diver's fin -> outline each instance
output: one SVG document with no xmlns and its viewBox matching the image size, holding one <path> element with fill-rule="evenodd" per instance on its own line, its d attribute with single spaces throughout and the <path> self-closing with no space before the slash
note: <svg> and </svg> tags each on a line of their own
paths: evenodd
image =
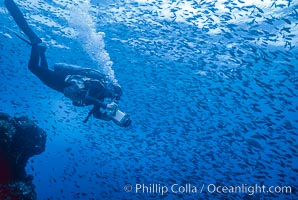
<svg viewBox="0 0 298 200">
<path fill-rule="evenodd" d="M 12 16 L 19 27 L 28 37 L 32 45 L 35 44 L 41 43 L 42 41 L 32 30 L 29 26 L 22 13 L 18 7 L 13 0 L 5 0 L 4 2 L 6 7 L 9 11 L 11 15 Z"/>
</svg>

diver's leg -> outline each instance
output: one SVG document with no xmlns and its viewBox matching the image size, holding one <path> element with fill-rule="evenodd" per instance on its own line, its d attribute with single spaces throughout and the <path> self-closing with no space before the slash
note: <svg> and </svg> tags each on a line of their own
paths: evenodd
<svg viewBox="0 0 298 200">
<path fill-rule="evenodd" d="M 40 54 L 41 61 L 40 62 L 40 66 L 44 68 L 48 69 L 48 64 L 46 59 L 45 54 Z"/>
<path fill-rule="evenodd" d="M 31 71 L 34 75 L 36 70 L 39 66 L 39 61 L 40 59 L 38 46 L 37 45 L 33 45 L 31 51 L 30 59 L 29 62 L 28 67 L 30 71 Z"/>
<path fill-rule="evenodd" d="M 41 65 L 45 64 L 42 62 L 46 62 L 45 57 L 45 52 L 46 48 L 42 46 L 37 45 L 33 45 L 31 51 L 30 59 L 29 62 L 28 67 L 31 72 L 41 80 L 44 84 L 53 89 L 57 91 L 62 92 L 66 85 L 65 81 L 65 76 L 58 74 L 53 71 L 48 69 L 46 63 L 46 66 L 39 66 L 39 61 Z"/>
<path fill-rule="evenodd" d="M 36 71 L 36 67 L 37 68 L 39 67 L 48 69 L 48 66 L 45 54 L 46 48 L 45 46 L 33 45 L 31 51 L 30 59 L 29 62 L 28 67 L 30 71 Z"/>
<path fill-rule="evenodd" d="M 46 48 L 45 46 L 39 46 L 40 63 L 40 67 L 48 69 L 48 65 L 45 54 Z"/>
<path fill-rule="evenodd" d="M 9 11 L 11 15 L 12 16 L 19 27 L 28 37 L 30 40 L 32 44 L 37 44 L 42 42 L 40 38 L 35 34 L 29 26 L 20 10 L 17 6 L 13 0 L 5 0 L 4 2 L 6 7 Z"/>
</svg>

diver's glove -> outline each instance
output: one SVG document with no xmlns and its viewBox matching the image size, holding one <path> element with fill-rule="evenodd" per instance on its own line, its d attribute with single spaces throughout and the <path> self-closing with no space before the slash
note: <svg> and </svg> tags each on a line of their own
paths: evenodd
<svg viewBox="0 0 298 200">
<path fill-rule="evenodd" d="M 107 111 L 106 115 L 111 117 L 114 116 L 118 107 L 118 105 L 114 102 L 107 104 L 106 111 L 107 109 Z"/>
<path fill-rule="evenodd" d="M 117 110 L 117 106 L 118 107 L 116 103 L 112 102 L 112 103 L 106 105 L 106 108 L 102 111 L 101 112 L 101 107 L 97 105 L 97 106 L 94 105 L 92 109 L 93 110 L 90 110 L 87 116 L 83 122 L 86 123 L 92 114 L 95 118 L 100 119 L 107 121 L 111 120 L 115 114 Z"/>
</svg>

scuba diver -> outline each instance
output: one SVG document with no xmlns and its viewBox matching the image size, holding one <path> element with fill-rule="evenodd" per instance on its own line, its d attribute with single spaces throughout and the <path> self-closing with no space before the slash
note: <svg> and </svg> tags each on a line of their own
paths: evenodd
<svg viewBox="0 0 298 200">
<path fill-rule="evenodd" d="M 27 43 L 32 46 L 30 58 L 28 66 L 29 70 L 41 80 L 45 84 L 49 87 L 59 92 L 63 93 L 66 97 L 70 98 L 75 106 L 84 106 L 93 105 L 93 107 L 84 121 L 85 123 L 92 115 L 96 118 L 108 121 L 110 120 L 114 121 L 118 126 L 127 127 L 131 124 L 131 117 L 118 109 L 118 105 L 116 103 L 120 98 L 122 94 L 122 88 L 117 84 L 107 80 L 107 76 L 94 69 L 86 68 L 62 63 L 54 64 L 54 70 L 49 70 L 45 54 L 46 47 L 41 45 L 42 41 L 32 30 L 29 26 L 20 10 L 13 0 L 5 0 L 4 2 L 6 7 L 19 27 L 25 34 L 29 38 L 30 42 L 14 32 L 18 37 Z"/>
</svg>

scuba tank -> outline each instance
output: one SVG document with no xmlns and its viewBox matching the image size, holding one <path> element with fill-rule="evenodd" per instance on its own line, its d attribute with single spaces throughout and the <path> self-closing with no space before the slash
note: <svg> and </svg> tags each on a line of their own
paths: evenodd
<svg viewBox="0 0 298 200">
<path fill-rule="evenodd" d="M 66 77 L 70 75 L 71 76 L 77 75 L 82 76 L 84 76 L 88 78 L 98 80 L 106 90 L 106 92 L 110 93 L 110 97 L 112 95 L 117 100 L 119 100 L 121 95 L 122 95 L 122 90 L 119 84 L 114 82 L 110 80 L 108 76 L 95 69 L 89 68 L 84 68 L 80 66 L 64 63 L 58 63 L 54 64 L 54 71 Z"/>
<path fill-rule="evenodd" d="M 70 86 L 65 87 L 63 91 L 64 95 L 72 100 L 75 105 L 81 106 L 85 104 L 85 100 L 87 95 L 96 98 L 105 98 L 105 94 L 108 92 L 107 87 L 107 81 L 106 76 L 98 71 L 93 69 L 80 67 L 80 66 L 63 63 L 55 63 L 54 66 L 54 72 L 59 74 L 65 77 L 65 82 Z"/>
<path fill-rule="evenodd" d="M 102 81 L 107 81 L 108 76 L 107 76 L 103 74 L 99 71 L 91 68 L 84 68 L 80 66 L 70 64 L 62 63 L 58 63 L 54 64 L 54 71 L 62 75 L 66 75 L 64 76 L 71 75 L 80 75 L 85 76 L 89 78 L 96 79 Z"/>
</svg>

